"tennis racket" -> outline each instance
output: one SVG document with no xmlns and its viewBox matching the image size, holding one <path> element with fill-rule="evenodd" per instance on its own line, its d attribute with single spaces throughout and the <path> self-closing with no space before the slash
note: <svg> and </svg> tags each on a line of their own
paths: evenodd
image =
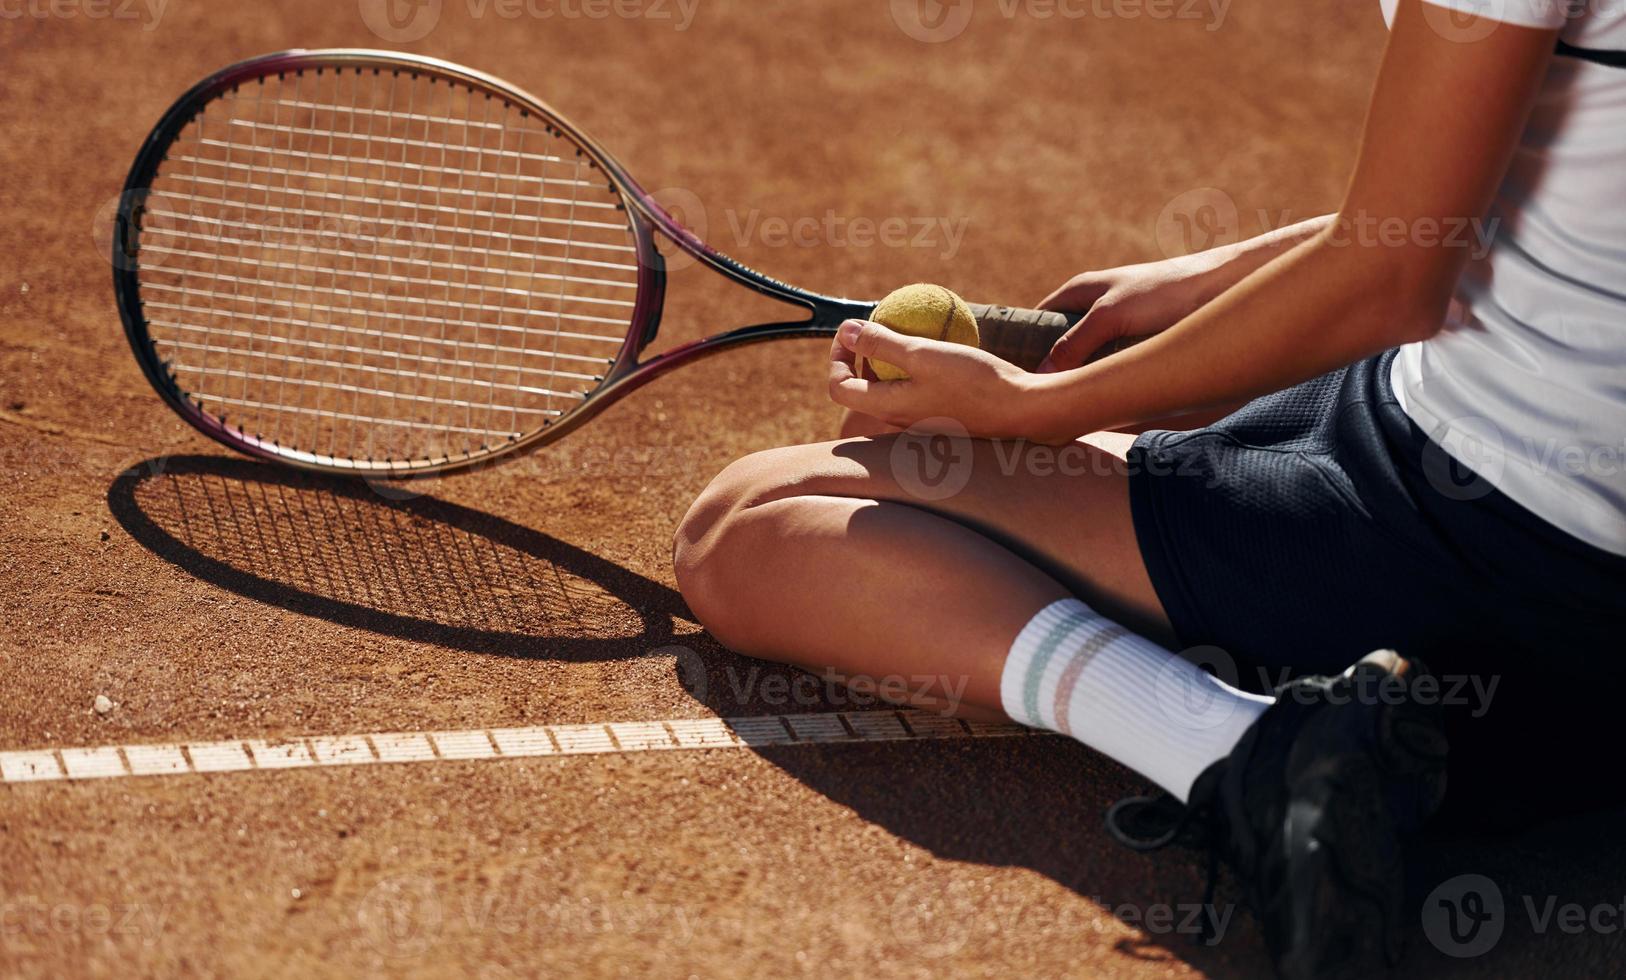
<svg viewBox="0 0 1626 980">
<path fill-rule="evenodd" d="M 652 378 L 719 350 L 774 339 L 831 336 L 844 319 L 867 317 L 875 304 L 817 294 L 770 278 L 714 250 L 672 218 L 606 151 L 546 104 L 496 78 L 440 60 L 393 52 L 340 49 L 286 51 L 235 64 L 198 83 L 169 109 L 142 146 L 124 186 L 114 228 L 114 285 L 127 336 L 145 375 L 169 406 L 205 435 L 246 454 L 311 470 L 374 476 L 408 476 L 462 468 L 558 439 Z M 744 326 L 642 358 L 660 325 L 667 276 L 656 236 L 746 288 L 806 310 L 806 318 Z M 1069 325 L 1062 314 L 974 305 L 985 350 L 1031 370 Z"/>
</svg>

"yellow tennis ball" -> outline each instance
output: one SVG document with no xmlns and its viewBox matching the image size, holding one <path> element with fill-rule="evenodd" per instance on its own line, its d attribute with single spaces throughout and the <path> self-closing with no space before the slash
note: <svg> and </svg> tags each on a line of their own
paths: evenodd
<svg viewBox="0 0 1626 980">
<path fill-rule="evenodd" d="M 899 288 L 888 295 L 873 309 L 870 319 L 900 333 L 975 347 L 979 346 L 979 333 L 974 315 L 966 302 L 947 288 L 938 285 L 918 283 Z M 902 380 L 908 377 L 906 372 L 886 362 L 870 359 L 869 363 L 876 377 L 884 381 Z"/>
</svg>

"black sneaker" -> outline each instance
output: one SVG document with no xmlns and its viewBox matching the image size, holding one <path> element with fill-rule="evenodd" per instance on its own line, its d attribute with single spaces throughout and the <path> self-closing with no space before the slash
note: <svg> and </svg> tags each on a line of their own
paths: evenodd
<svg viewBox="0 0 1626 980">
<path fill-rule="evenodd" d="M 1229 757 L 1202 773 L 1184 807 L 1169 797 L 1120 800 L 1106 815 L 1110 833 L 1136 850 L 1152 850 L 1177 841 L 1206 847 L 1211 858 L 1204 902 L 1211 919 L 1216 862 L 1223 859 L 1239 877 L 1279 974 L 1284 978 L 1365 977 L 1399 960 L 1403 937 L 1405 882 L 1404 845 L 1438 806 L 1444 794 L 1447 743 L 1436 714 L 1412 697 L 1413 682 L 1427 670 L 1387 650 L 1370 654 L 1338 677 L 1302 677 L 1278 688 L 1276 701 L 1246 732 Z"/>
</svg>

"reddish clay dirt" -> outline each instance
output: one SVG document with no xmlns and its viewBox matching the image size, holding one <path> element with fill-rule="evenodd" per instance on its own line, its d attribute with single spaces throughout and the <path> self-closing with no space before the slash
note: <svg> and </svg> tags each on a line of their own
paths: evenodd
<svg viewBox="0 0 1626 980">
<path fill-rule="evenodd" d="M 383 46 L 353 2 L 172 3 L 156 15 L 143 4 L 10 4 L 0 25 L 0 249 L 0 616 L 0 749 L 832 710 L 822 699 L 787 700 L 763 679 L 787 674 L 728 654 L 694 625 L 673 587 L 668 548 L 675 522 L 712 473 L 749 450 L 829 436 L 837 414 L 823 398 L 820 343 L 743 349 L 658 382 L 556 447 L 506 466 L 432 482 L 407 501 L 246 463 L 203 441 L 160 405 L 128 354 L 110 288 L 103 222 L 136 147 L 171 98 L 220 64 L 282 47 Z M 205 975 L 832 975 L 1259 976 L 1268 966 L 1243 917 L 1212 950 L 1154 920 L 1159 903 L 1195 902 L 1202 885 L 1195 858 L 1124 853 L 1101 830 L 1101 810 L 1138 780 L 1071 742 L 1053 738 L 670 753 L 0 785 L 0 976 Z M 1221 19 L 1111 15 L 1112 8 L 979 4 L 964 34 L 938 44 L 911 39 L 884 2 L 687 4 L 540 3 L 510 20 L 503 5 L 447 0 L 431 33 L 400 45 L 505 76 L 562 107 L 724 249 L 783 278 L 839 293 L 876 296 L 907 280 L 946 281 L 970 298 L 1031 303 L 1073 272 L 1157 256 L 1192 201 L 1232 200 L 1241 232 L 1330 209 L 1342 188 L 1384 34 L 1376 3 L 1236 3 Z M 1599 828 L 1580 825 L 1497 844 L 1453 843 L 1429 863 L 1435 881 L 1465 870 L 1494 877 L 1509 898 L 1507 935 L 1482 959 L 1449 960 L 1419 938 L 1404 965 L 1408 975 L 1626 971 L 1619 935 L 1534 933 L 1522 902 L 1619 903 L 1619 882 L 1590 844 Z M 736 290 L 698 273 L 675 283 L 668 338 L 734 325 L 756 308 Z M 864 241 L 863 226 L 904 219 L 904 240 Z"/>
</svg>

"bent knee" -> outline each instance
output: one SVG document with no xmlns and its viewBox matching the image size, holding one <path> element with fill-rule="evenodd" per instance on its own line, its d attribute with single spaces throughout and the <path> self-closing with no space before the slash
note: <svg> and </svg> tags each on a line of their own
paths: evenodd
<svg viewBox="0 0 1626 980">
<path fill-rule="evenodd" d="M 673 564 L 678 587 L 695 616 L 715 635 L 728 631 L 728 620 L 738 606 L 736 591 L 749 589 L 753 565 L 781 534 L 777 521 L 790 515 L 791 511 L 764 513 L 763 505 L 796 497 L 816 495 L 849 495 L 850 482 L 832 474 L 828 446 L 789 446 L 750 454 L 727 465 L 697 497 L 679 523 L 673 540 Z"/>
<path fill-rule="evenodd" d="M 757 453 L 739 459 L 729 464 L 701 491 L 678 524 L 673 548 L 681 555 L 690 555 L 721 534 L 731 514 L 746 506 L 762 491 L 765 467 L 755 457 L 765 454 Z"/>
<path fill-rule="evenodd" d="M 815 492 L 816 466 L 808 452 L 811 447 L 798 446 L 759 451 L 736 460 L 726 466 L 696 498 L 678 527 L 677 542 L 681 548 L 687 542 L 702 541 L 719 533 L 725 527 L 730 516 L 744 509 L 774 500 L 809 492 Z"/>
<path fill-rule="evenodd" d="M 782 450 L 770 450 L 752 454 L 732 462 L 713 479 L 695 500 L 677 526 L 673 544 L 673 565 L 678 587 L 693 612 L 710 628 L 715 617 L 707 614 L 726 605 L 718 594 L 722 586 L 719 564 L 728 561 L 729 539 L 739 513 L 755 504 L 772 498 L 782 482 L 774 474 L 787 472 Z"/>
</svg>

